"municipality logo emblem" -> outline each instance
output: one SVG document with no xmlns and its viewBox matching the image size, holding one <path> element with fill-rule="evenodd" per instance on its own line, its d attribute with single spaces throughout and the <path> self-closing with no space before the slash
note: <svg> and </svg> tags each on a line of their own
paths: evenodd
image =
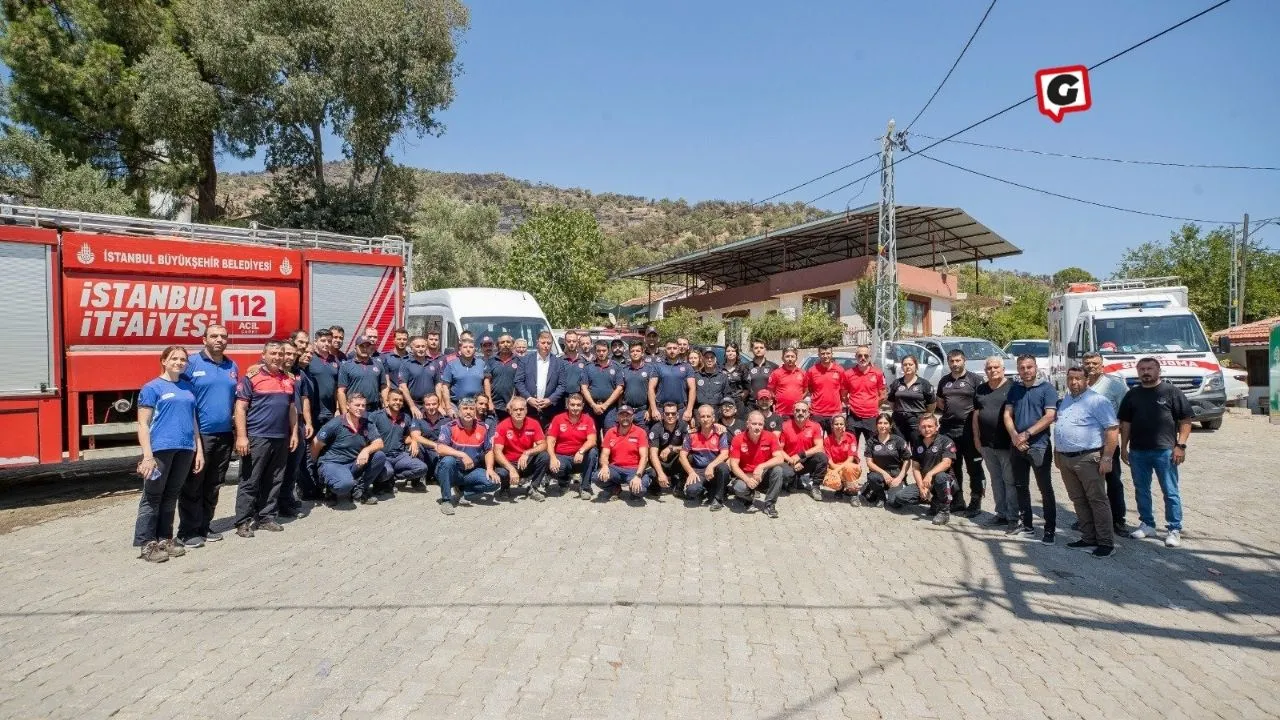
<svg viewBox="0 0 1280 720">
<path fill-rule="evenodd" d="M 94 264 L 96 257 L 91 248 L 87 243 L 83 243 L 76 255 L 77 260 L 82 264 L 87 265 Z"/>
<path fill-rule="evenodd" d="M 292 274 L 293 268 L 287 257 L 279 264 L 279 271 L 282 276 L 288 276 Z"/>
</svg>

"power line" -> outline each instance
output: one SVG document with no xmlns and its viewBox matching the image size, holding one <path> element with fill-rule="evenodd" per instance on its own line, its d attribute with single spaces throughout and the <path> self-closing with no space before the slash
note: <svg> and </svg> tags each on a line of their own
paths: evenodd
<svg viewBox="0 0 1280 720">
<path fill-rule="evenodd" d="M 928 145 L 920 151 L 910 152 L 900 158 L 895 158 L 891 164 L 895 165 L 952 139 L 1005 114 L 1022 105 L 1035 100 L 1036 95 L 1032 94 L 957 131 Z M 1147 38 L 1124 49 L 1101 61 L 1089 66 L 1089 70 L 1095 69 L 1112 61 L 1229 3 L 1232 0 L 1221 0 L 1213 5 Z M 873 174 L 878 171 L 857 178 L 810 201 L 809 205 L 847 188 Z"/>
<path fill-rule="evenodd" d="M 765 203 L 782 196 L 848 169 L 868 160 L 878 157 L 879 153 L 872 153 L 859 159 L 804 182 L 774 194 L 761 200 L 751 202 L 747 206 L 748 208 Z"/>
<path fill-rule="evenodd" d="M 915 153 L 934 162 L 971 174 L 1008 185 L 1062 199 L 1107 209 L 1128 213 L 1164 219 L 1197 223 L 1209 225 L 1231 225 L 1233 221 L 1174 216 L 1122 207 L 1080 198 L 1059 193 L 1027 185 L 988 174 L 933 157 L 922 152 Z"/>
<path fill-rule="evenodd" d="M 960 140 L 950 140 L 955 144 L 984 148 L 1054 157 L 1126 164 L 1201 169 L 1224 169 L 1237 170 L 1280 171 L 1280 167 L 1242 165 L 1182 163 L 1114 158 L 1045 151 Z M 930 140 L 938 139 L 918 132 L 915 136 Z"/>
<path fill-rule="evenodd" d="M 951 76 L 985 22 L 998 0 L 992 0 L 959 54 L 942 80 L 924 105 L 917 114 L 907 125 L 905 130 L 909 130 L 920 117 L 928 108 Z"/>
</svg>

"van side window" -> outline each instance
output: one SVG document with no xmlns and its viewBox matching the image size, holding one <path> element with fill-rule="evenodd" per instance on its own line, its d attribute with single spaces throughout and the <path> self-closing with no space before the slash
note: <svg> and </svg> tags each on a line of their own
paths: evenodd
<svg viewBox="0 0 1280 720">
<path fill-rule="evenodd" d="M 407 329 L 411 336 L 424 336 L 429 332 L 441 332 L 444 318 L 440 315 L 409 315 L 407 322 Z"/>
<path fill-rule="evenodd" d="M 1081 329 L 1079 345 L 1081 352 L 1087 352 L 1095 350 L 1091 328 L 1091 323 L 1086 319 L 1081 325 Z"/>
<path fill-rule="evenodd" d="M 458 348 L 458 332 L 454 323 L 450 322 L 445 324 L 446 336 L 444 341 L 447 348 Z"/>
</svg>

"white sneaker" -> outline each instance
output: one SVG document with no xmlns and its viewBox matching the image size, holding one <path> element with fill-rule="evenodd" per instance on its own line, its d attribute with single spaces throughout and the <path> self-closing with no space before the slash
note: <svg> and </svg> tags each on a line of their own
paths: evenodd
<svg viewBox="0 0 1280 720">
<path fill-rule="evenodd" d="M 1157 537 L 1157 533 L 1156 529 L 1143 523 L 1135 530 L 1130 533 L 1130 538 L 1137 539 L 1152 538 Z"/>
<path fill-rule="evenodd" d="M 1164 542 L 1166 547 L 1179 547 L 1181 543 L 1179 530 L 1170 530 L 1167 535 Z"/>
</svg>

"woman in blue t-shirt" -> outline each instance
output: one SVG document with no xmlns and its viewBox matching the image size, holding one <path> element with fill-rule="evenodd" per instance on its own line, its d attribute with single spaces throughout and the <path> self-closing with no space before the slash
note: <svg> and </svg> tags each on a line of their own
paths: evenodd
<svg viewBox="0 0 1280 720">
<path fill-rule="evenodd" d="M 161 354 L 162 374 L 143 385 L 138 398 L 138 437 L 143 456 L 137 470 L 144 483 L 135 526 L 134 546 L 141 548 L 140 558 L 152 562 L 161 562 L 186 554 L 183 545 L 173 539 L 175 509 L 183 485 L 190 473 L 201 471 L 204 461 L 195 412 L 195 397 L 190 382 L 180 377 L 188 362 L 186 349 L 170 345 Z"/>
</svg>

